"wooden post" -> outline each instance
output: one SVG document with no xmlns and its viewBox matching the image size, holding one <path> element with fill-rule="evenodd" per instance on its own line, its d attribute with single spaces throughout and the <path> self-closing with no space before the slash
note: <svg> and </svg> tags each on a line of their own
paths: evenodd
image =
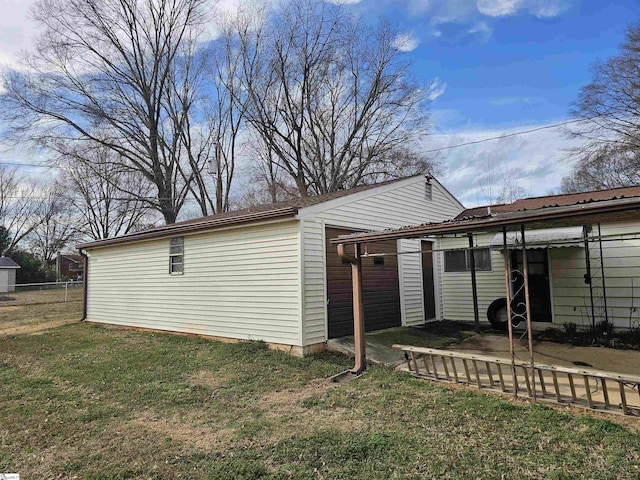
<svg viewBox="0 0 640 480">
<path fill-rule="evenodd" d="M 518 390 L 517 385 L 517 377 L 515 363 L 515 356 L 513 338 L 513 328 L 511 318 L 511 282 L 510 261 L 507 240 L 507 234 L 506 227 L 503 227 L 503 247 L 504 261 L 506 296 L 507 319 L 510 357 L 513 382 L 513 395 L 516 399 Z"/>
<path fill-rule="evenodd" d="M 366 346 L 364 316 L 362 281 L 361 248 L 360 244 L 354 244 L 355 256 L 347 255 L 344 244 L 337 244 L 337 250 L 338 254 L 341 259 L 351 264 L 352 270 L 353 309 L 354 325 L 355 361 L 355 367 L 350 371 L 354 374 L 360 374 L 366 369 Z"/>
<path fill-rule="evenodd" d="M 480 332 L 479 313 L 478 304 L 477 283 L 476 274 L 475 259 L 475 255 L 473 239 L 473 233 L 468 233 L 469 246 L 470 248 L 469 253 L 471 268 L 471 273 L 472 293 L 473 301 L 474 319 L 475 331 L 479 333 Z"/>
<path fill-rule="evenodd" d="M 365 328 L 362 282 L 361 245 L 356 243 L 355 248 L 355 262 L 351 264 L 352 268 L 353 296 L 354 332 L 354 336 L 356 361 L 352 373 L 359 374 L 366 369 L 366 351 Z"/>
<path fill-rule="evenodd" d="M 525 229 L 523 223 L 521 226 L 521 234 L 523 253 L 523 269 L 524 283 L 525 297 L 526 315 L 530 361 L 530 371 L 533 395 L 532 396 L 533 401 L 536 401 L 536 384 L 534 365 L 533 341 L 532 337 L 531 318 L 529 290 L 528 271 L 527 252 L 526 248 Z"/>
</svg>

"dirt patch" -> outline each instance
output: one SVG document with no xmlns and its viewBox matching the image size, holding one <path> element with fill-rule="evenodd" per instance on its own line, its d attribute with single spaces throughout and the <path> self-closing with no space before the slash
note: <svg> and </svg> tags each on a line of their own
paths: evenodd
<svg viewBox="0 0 640 480">
<path fill-rule="evenodd" d="M 122 429 L 138 432 L 143 431 L 191 445 L 201 450 L 209 451 L 228 444 L 236 430 L 226 426 L 211 424 L 209 419 L 202 414 L 176 415 L 165 417 L 158 416 L 151 412 L 143 412 L 125 424 Z"/>
<path fill-rule="evenodd" d="M 230 376 L 220 372 L 214 372 L 210 370 L 200 370 L 187 376 L 187 382 L 193 386 L 204 386 L 215 390 L 225 385 L 231 378 Z"/>
<path fill-rule="evenodd" d="M 9 312 L 20 310 L 24 308 L 23 306 L 1 306 L 0 309 L 1 307 L 0 313 Z"/>
<path fill-rule="evenodd" d="M 265 413 L 266 417 L 273 418 L 286 419 L 287 422 L 283 431 L 272 430 L 269 440 L 273 442 L 290 437 L 303 429 L 317 431 L 327 430 L 349 432 L 361 430 L 365 424 L 353 411 L 342 407 L 333 407 L 325 409 L 306 408 L 304 401 L 320 398 L 332 390 L 339 388 L 340 386 L 323 378 L 312 381 L 300 388 L 283 390 L 271 392 L 260 398 L 256 403 L 256 407 Z"/>
<path fill-rule="evenodd" d="M 10 336 L 27 334 L 28 335 L 40 334 L 48 330 L 72 323 L 78 323 L 74 320 L 61 320 L 57 321 L 53 321 L 45 323 L 39 323 L 31 325 L 25 325 L 16 327 L 2 328 L 0 325 L 0 336 Z M 21 308 L 20 306 L 15 308 Z"/>
<path fill-rule="evenodd" d="M 302 405 L 303 401 L 318 395 L 324 394 L 327 390 L 337 388 L 336 384 L 324 379 L 318 379 L 310 382 L 304 386 L 298 389 L 287 389 L 268 393 L 258 400 L 258 407 L 276 416 L 285 413 L 290 412 L 294 409 L 305 409 Z"/>
<path fill-rule="evenodd" d="M 0 302 L 7 301 L 14 301 L 17 299 L 14 297 L 7 296 L 3 295 L 0 295 Z"/>
</svg>

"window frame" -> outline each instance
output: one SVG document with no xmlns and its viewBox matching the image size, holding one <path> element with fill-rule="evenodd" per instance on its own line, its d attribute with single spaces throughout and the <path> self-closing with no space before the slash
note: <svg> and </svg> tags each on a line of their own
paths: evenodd
<svg viewBox="0 0 640 480">
<path fill-rule="evenodd" d="M 465 273 L 471 271 L 470 250 L 451 250 L 445 251 L 444 258 L 444 273 Z M 464 269 L 452 269 L 447 264 L 447 254 L 454 253 L 464 252 Z M 483 267 L 478 265 L 479 256 L 474 254 L 476 264 L 475 271 L 478 272 L 492 272 L 492 253 L 490 247 L 480 247 L 474 249 L 476 253 L 480 251 L 488 252 L 488 266 Z"/>
<path fill-rule="evenodd" d="M 184 236 L 178 236 L 176 237 L 171 237 L 169 241 L 169 275 L 173 276 L 177 276 L 184 275 L 184 265 L 185 261 L 184 256 Z M 180 265 L 181 267 L 180 271 L 174 271 L 173 269 L 174 265 Z M 174 257 L 180 257 L 182 262 L 174 262 Z M 172 251 L 174 247 L 180 247 L 180 251 L 176 252 Z M 177 240 L 181 241 L 179 245 L 172 244 Z"/>
</svg>

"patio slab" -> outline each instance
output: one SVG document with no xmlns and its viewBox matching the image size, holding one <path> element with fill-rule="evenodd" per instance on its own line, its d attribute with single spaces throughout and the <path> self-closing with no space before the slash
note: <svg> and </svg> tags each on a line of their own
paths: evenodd
<svg viewBox="0 0 640 480">
<path fill-rule="evenodd" d="M 415 346 L 431 348 L 443 348 L 458 343 L 474 334 L 474 332 L 458 326 L 452 326 L 445 322 L 440 322 L 417 327 L 400 327 L 365 333 L 367 358 L 372 363 L 396 366 L 404 362 L 404 354 L 399 350 L 390 347 L 394 344 L 410 344 Z M 327 340 L 327 350 L 343 354 L 351 357 L 355 357 L 354 336 L 349 336 Z"/>
<path fill-rule="evenodd" d="M 624 350 L 601 347 L 583 347 L 544 341 L 534 341 L 533 347 L 534 351 L 534 361 L 551 365 L 558 365 L 570 367 L 582 366 L 606 371 L 624 373 L 634 375 L 640 374 L 640 351 L 634 350 Z M 509 359 L 509 344 L 508 337 L 503 335 L 481 334 L 468 338 L 450 349 L 479 354 L 495 356 Z M 516 360 L 529 361 L 529 355 L 527 337 L 515 340 L 515 350 Z"/>
</svg>

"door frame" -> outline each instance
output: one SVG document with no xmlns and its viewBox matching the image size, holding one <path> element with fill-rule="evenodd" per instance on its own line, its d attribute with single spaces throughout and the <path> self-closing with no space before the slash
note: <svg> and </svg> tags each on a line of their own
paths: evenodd
<svg viewBox="0 0 640 480">
<path fill-rule="evenodd" d="M 422 309 L 423 323 L 428 323 L 442 320 L 441 315 L 441 289 L 441 274 L 440 270 L 441 266 L 437 249 L 437 239 L 420 239 L 420 269 L 421 273 L 420 278 L 422 302 Z M 424 306 L 424 277 L 422 259 L 422 242 L 430 242 L 432 246 L 433 282 L 434 288 L 435 318 L 426 319 L 426 312 Z"/>
<path fill-rule="evenodd" d="M 531 321 L 532 328 L 541 329 L 547 328 L 551 325 L 555 324 L 555 316 L 554 301 L 552 277 L 551 260 L 551 248 L 545 247 L 546 259 L 547 274 L 547 280 L 549 295 L 549 303 L 550 321 L 541 322 L 537 321 Z M 513 254 L 517 249 L 509 249 L 510 263 L 511 268 L 513 265 Z M 510 295 L 513 296 L 513 285 L 511 282 L 510 287 Z M 532 250 L 534 249 L 527 248 L 527 250 Z"/>
</svg>

